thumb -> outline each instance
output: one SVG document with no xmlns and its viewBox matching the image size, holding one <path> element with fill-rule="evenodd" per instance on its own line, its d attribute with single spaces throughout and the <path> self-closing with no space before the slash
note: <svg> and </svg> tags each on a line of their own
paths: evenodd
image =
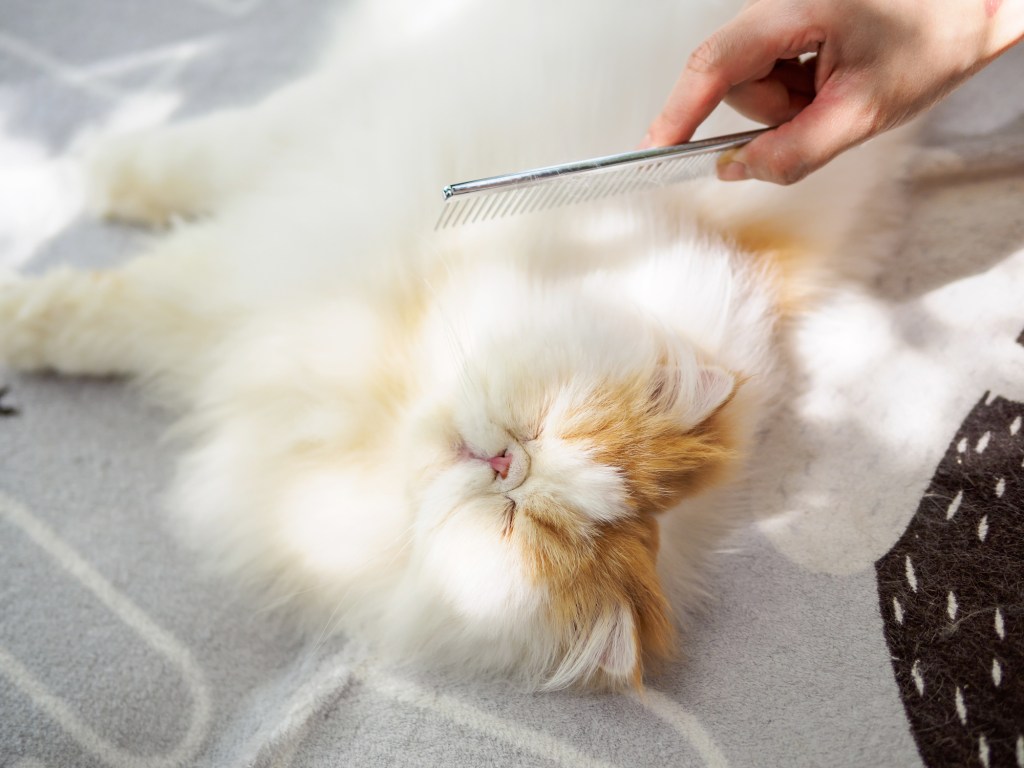
<svg viewBox="0 0 1024 768">
<path fill-rule="evenodd" d="M 844 98 L 823 89 L 807 107 L 801 111 L 790 121 L 759 137 L 737 151 L 719 171 L 719 176 L 724 180 L 736 180 L 750 178 L 786 185 L 796 182 L 827 163 L 840 153 L 862 142 L 878 132 L 878 124 L 873 111 L 859 98 Z"/>
</svg>

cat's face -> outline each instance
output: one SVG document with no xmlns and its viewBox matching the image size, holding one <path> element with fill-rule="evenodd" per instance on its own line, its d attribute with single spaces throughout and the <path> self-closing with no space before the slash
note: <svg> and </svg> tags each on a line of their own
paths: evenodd
<svg viewBox="0 0 1024 768">
<path fill-rule="evenodd" d="M 573 289 L 534 288 L 507 278 L 488 302 L 468 298 L 456 309 L 449 305 L 438 327 L 439 337 L 428 343 L 430 358 L 443 367 L 432 373 L 419 415 L 411 489 L 416 509 L 416 538 L 422 554 L 423 573 L 470 634 L 508 647 L 552 687 L 592 682 L 639 683 L 644 657 L 663 657 L 673 649 L 673 623 L 654 567 L 659 543 L 656 515 L 717 476 L 733 455 L 722 409 L 736 388 L 734 378 L 724 370 L 699 363 L 692 351 L 635 313 L 618 311 Z"/>
</svg>

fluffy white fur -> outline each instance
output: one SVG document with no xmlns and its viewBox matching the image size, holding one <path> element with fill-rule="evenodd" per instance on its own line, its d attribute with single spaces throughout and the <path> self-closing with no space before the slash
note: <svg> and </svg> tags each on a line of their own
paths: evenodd
<svg viewBox="0 0 1024 768">
<path fill-rule="evenodd" d="M 637 617 L 627 605 L 612 605 L 579 627 L 555 626 L 546 611 L 549 595 L 507 533 L 509 504 L 541 496 L 577 513 L 564 524 L 582 543 L 632 514 L 623 473 L 584 444 L 559 437 L 608 383 L 646 378 L 672 393 L 664 405 L 685 427 L 698 427 L 728 401 L 744 448 L 781 381 L 777 363 L 780 287 L 759 261 L 735 249 L 729 232 L 763 220 L 817 245 L 824 259 L 845 236 L 852 213 L 890 159 L 883 147 L 867 147 L 793 189 L 707 183 L 434 234 L 441 186 L 458 180 L 630 148 L 640 139 L 692 46 L 736 9 L 715 3 L 594 1 L 363 0 L 342 14 L 327 56 L 306 77 L 257 105 L 114 141 L 98 152 L 92 166 L 96 205 L 106 215 L 156 224 L 181 216 L 197 218 L 168 232 L 148 253 L 115 271 L 88 275 L 64 269 L 0 288 L 0 359 L 15 367 L 91 375 L 128 374 L 148 379 L 157 395 L 183 412 L 191 443 L 174 486 L 174 512 L 183 529 L 225 569 L 301 606 L 317 628 L 329 621 L 398 654 L 421 653 L 468 668 L 516 674 L 529 683 L 559 687 L 604 677 L 616 683 L 631 680 L 639 662 Z M 682 586 L 673 602 L 682 618 L 697 600 L 702 562 L 735 519 L 697 500 L 666 514 L 685 532 L 662 564 Z M 722 112 L 705 132 L 741 129 L 743 121 Z M 505 453 L 510 464 L 505 478 L 486 461 Z"/>
</svg>

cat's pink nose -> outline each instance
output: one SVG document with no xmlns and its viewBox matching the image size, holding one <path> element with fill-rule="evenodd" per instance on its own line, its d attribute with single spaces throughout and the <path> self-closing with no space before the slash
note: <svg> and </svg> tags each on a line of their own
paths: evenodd
<svg viewBox="0 0 1024 768">
<path fill-rule="evenodd" d="M 529 474 L 530 458 L 526 451 L 517 442 L 513 442 L 499 454 L 488 457 L 489 451 L 475 451 L 465 444 L 461 444 L 457 449 L 457 455 L 460 459 L 485 464 L 495 473 L 493 480 L 503 492 L 515 489 L 521 485 Z"/>
<path fill-rule="evenodd" d="M 487 460 L 492 469 L 503 479 L 507 479 L 510 467 L 512 463 L 512 458 L 507 452 L 491 458 Z"/>
</svg>

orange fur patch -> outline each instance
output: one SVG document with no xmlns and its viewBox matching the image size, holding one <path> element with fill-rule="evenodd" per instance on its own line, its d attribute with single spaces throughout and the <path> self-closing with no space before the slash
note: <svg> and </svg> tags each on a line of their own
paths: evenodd
<svg viewBox="0 0 1024 768">
<path fill-rule="evenodd" d="M 657 576 L 655 565 L 658 543 L 657 522 L 649 515 L 603 525 L 593 538 L 582 539 L 567 528 L 561 510 L 528 503 L 518 511 L 529 522 L 518 527 L 524 549 L 532 558 L 535 569 L 551 595 L 550 611 L 553 625 L 565 628 L 564 647 L 568 648 L 578 641 L 577 635 L 589 633 L 595 622 L 624 606 L 631 612 L 634 623 L 634 639 L 638 660 L 632 675 L 634 685 L 640 687 L 643 675 L 643 656 L 658 660 L 670 657 L 675 646 L 675 630 L 670 618 L 671 612 Z"/>
<path fill-rule="evenodd" d="M 754 220 L 731 229 L 727 236 L 737 247 L 762 263 L 776 289 L 778 311 L 784 317 L 796 315 L 805 310 L 814 302 L 818 295 L 820 281 L 816 277 L 818 271 L 815 256 L 819 250 L 813 242 L 797 236 L 770 222 Z"/>
<path fill-rule="evenodd" d="M 561 436 L 568 441 L 585 443 L 598 463 L 619 468 L 628 491 L 630 504 L 636 513 L 657 513 L 673 506 L 682 498 L 717 483 L 736 454 L 726 407 L 721 407 L 700 425 L 689 429 L 680 424 L 677 416 L 661 402 L 662 398 L 675 394 L 662 392 L 660 386 L 646 382 L 633 382 L 609 392 L 571 416 Z"/>
<path fill-rule="evenodd" d="M 519 508 L 524 522 L 517 529 L 521 544 L 531 562 L 536 576 L 550 590 L 552 621 L 571 633 L 584 634 L 602 617 L 624 605 L 632 612 L 638 660 L 632 676 L 634 685 L 641 685 L 644 662 L 669 658 L 676 645 L 670 608 L 657 575 L 658 525 L 654 515 L 674 506 L 684 497 L 720 480 L 736 455 L 726 407 L 720 408 L 699 426 L 686 430 L 664 399 L 669 396 L 658 382 L 636 381 L 608 389 L 568 417 L 559 437 L 585 445 L 596 462 L 617 468 L 626 487 L 632 516 L 602 524 L 589 535 L 581 533 L 582 515 L 545 499 L 531 499 Z"/>
</svg>

